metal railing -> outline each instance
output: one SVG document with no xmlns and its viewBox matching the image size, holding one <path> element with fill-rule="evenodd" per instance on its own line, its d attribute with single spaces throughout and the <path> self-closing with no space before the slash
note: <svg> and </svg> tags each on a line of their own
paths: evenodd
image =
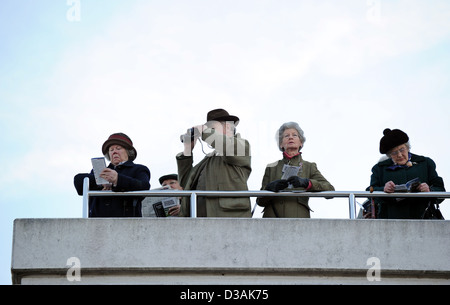
<svg viewBox="0 0 450 305">
<path fill-rule="evenodd" d="M 372 192 L 364 191 L 332 191 L 316 192 L 294 191 L 271 192 L 269 191 L 220 191 L 180 190 L 159 190 L 137 191 L 122 192 L 102 191 L 89 191 L 89 178 L 84 178 L 83 193 L 83 217 L 88 218 L 89 200 L 89 196 L 132 196 L 155 197 L 190 197 L 190 206 L 191 218 L 197 218 L 197 212 L 196 205 L 198 196 L 209 197 L 311 197 L 322 197 L 327 199 L 340 198 L 348 198 L 349 202 L 349 219 L 356 219 L 356 198 L 388 197 L 395 198 L 421 197 L 430 198 L 436 198 L 443 199 L 450 198 L 450 192 L 432 192 L 410 193 L 388 193 L 376 191 Z"/>
</svg>

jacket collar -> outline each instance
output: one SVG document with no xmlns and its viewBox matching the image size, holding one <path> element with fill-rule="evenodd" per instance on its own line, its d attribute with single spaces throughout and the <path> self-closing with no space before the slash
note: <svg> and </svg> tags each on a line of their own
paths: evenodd
<svg viewBox="0 0 450 305">
<path fill-rule="evenodd" d="M 286 164 L 296 164 L 297 162 L 299 163 L 303 161 L 301 151 L 299 154 L 292 157 L 291 157 L 287 155 L 283 152 L 283 162 Z"/>
<path fill-rule="evenodd" d="M 114 166 L 111 162 L 108 167 L 108 168 L 112 168 L 112 169 L 116 168 L 127 167 L 133 167 L 134 163 L 131 161 L 129 160 L 125 162 L 121 164 L 119 164 L 118 166 Z"/>
<path fill-rule="evenodd" d="M 289 160 L 290 160 L 302 154 L 300 153 L 302 152 L 298 152 L 296 155 L 292 156 L 289 156 L 284 150 L 283 153 L 283 158 L 285 158 Z"/>
<path fill-rule="evenodd" d="M 413 164 L 414 166 L 414 163 L 419 163 L 425 161 L 426 158 L 423 156 L 418 155 L 411 153 L 411 157 L 410 160 Z M 381 161 L 377 164 L 380 166 L 385 166 L 390 167 L 394 165 L 394 163 L 391 158 L 388 158 L 388 159 Z"/>
</svg>

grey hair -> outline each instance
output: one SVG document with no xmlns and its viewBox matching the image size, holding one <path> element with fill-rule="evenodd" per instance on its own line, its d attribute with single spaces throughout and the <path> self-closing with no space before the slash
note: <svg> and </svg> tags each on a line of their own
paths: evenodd
<svg viewBox="0 0 450 305">
<path fill-rule="evenodd" d="M 301 140 L 302 144 L 304 144 L 306 140 L 303 130 L 300 127 L 297 122 L 287 122 L 283 124 L 282 124 L 278 130 L 275 137 L 278 144 L 278 148 L 282 151 L 284 150 L 281 147 L 282 142 L 283 138 L 283 134 L 286 129 L 294 129 L 298 132 L 300 140 Z M 299 150 L 301 150 L 301 146 Z"/>
<path fill-rule="evenodd" d="M 130 160 L 134 160 L 136 157 L 135 151 L 131 149 L 129 149 L 123 148 L 127 151 L 128 159 Z M 110 158 L 109 153 L 107 153 L 103 156 L 105 156 L 106 160 L 111 161 Z"/>
<path fill-rule="evenodd" d="M 407 147 L 408 148 L 408 152 L 412 151 L 411 150 L 411 145 L 409 140 L 408 142 L 404 143 Z M 387 158 L 388 157 L 390 159 L 391 159 L 390 151 L 385 154 Z"/>
</svg>

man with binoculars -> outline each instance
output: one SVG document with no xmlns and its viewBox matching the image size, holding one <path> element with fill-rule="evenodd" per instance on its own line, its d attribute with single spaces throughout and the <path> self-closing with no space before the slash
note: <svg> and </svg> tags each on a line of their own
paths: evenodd
<svg viewBox="0 0 450 305">
<path fill-rule="evenodd" d="M 248 191 L 247 181 L 251 172 L 251 166 L 250 145 L 248 141 L 240 137 L 235 130 L 239 122 L 239 117 L 231 115 L 224 109 L 214 109 L 207 113 L 207 123 L 189 128 L 187 133 L 179 137 L 184 145 L 184 151 L 176 156 L 180 184 L 186 190 Z M 211 197 L 197 196 L 197 217 L 251 217 L 251 210 L 250 197 Z M 203 158 L 197 165 L 193 166 L 193 158 L 192 151 L 198 138 L 210 145 L 214 150 Z M 183 197 L 179 216 L 190 217 L 190 203 L 188 197 Z"/>
</svg>

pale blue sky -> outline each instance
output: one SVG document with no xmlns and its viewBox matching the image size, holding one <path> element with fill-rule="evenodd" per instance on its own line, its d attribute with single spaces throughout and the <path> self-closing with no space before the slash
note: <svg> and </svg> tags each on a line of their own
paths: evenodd
<svg viewBox="0 0 450 305">
<path fill-rule="evenodd" d="M 448 190 L 450 183 L 450 148 L 447 142 L 449 129 L 450 23 L 450 1 L 347 0 L 275 1 L 266 0 L 214 1 L 158 1 L 80 0 L 79 21 L 68 21 L 67 12 L 74 8 L 65 0 L 1 0 L 0 5 L 0 124 L 2 148 L 0 154 L 4 164 L 0 178 L 1 229 L 0 284 L 10 284 L 10 269 L 13 220 L 19 218 L 81 217 L 81 200 L 73 186 L 73 175 L 90 170 L 90 158 L 101 156 L 101 145 L 112 132 L 124 132 L 131 137 L 138 152 L 136 162 L 150 167 L 152 188 L 159 187 L 158 178 L 164 174 L 176 172 L 175 155 L 183 149 L 178 136 L 191 126 L 203 123 L 209 110 L 222 107 L 242 119 L 237 131 L 252 144 L 252 172 L 249 182 L 250 190 L 259 190 L 265 165 L 281 158 L 274 139 L 275 130 L 285 121 L 297 121 L 303 129 L 307 139 L 303 151 L 304 159 L 318 163 L 319 169 L 337 190 L 363 190 L 368 186 L 371 168 L 379 158 L 378 145 L 384 128 L 400 128 L 410 135 L 412 152 L 433 158 Z M 314 218 L 348 218 L 347 201 L 311 199 Z M 441 207 L 446 218 L 450 219 L 448 199 Z M 194 157 L 199 161 L 204 155 L 197 148 Z"/>
</svg>

